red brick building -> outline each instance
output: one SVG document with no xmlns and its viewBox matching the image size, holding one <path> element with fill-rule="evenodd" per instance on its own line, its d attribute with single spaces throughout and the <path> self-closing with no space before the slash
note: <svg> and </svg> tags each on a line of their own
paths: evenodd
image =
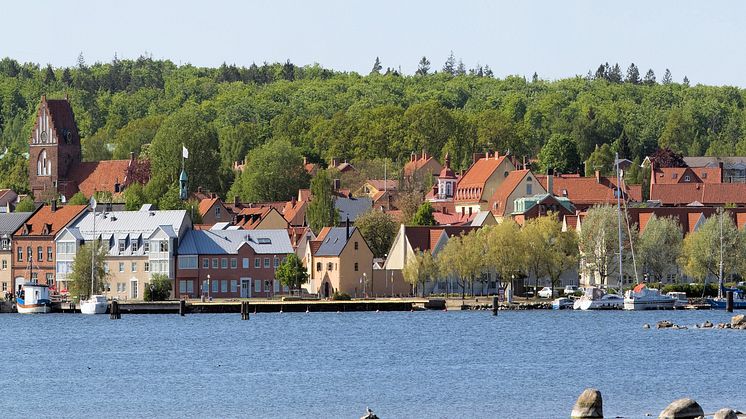
<svg viewBox="0 0 746 419">
<path fill-rule="evenodd" d="M 69 205 L 58 208 L 53 200 L 53 205 L 45 205 L 38 208 L 29 219 L 14 232 L 12 238 L 12 277 L 13 289 L 17 289 L 18 284 L 33 281 L 49 285 L 55 285 L 56 261 L 56 255 L 55 236 L 60 230 L 83 215 L 88 206 L 82 205 Z"/>
</svg>

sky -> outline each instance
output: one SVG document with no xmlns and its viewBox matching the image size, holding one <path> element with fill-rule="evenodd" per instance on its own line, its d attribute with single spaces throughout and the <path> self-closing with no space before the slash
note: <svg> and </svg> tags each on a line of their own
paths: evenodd
<svg viewBox="0 0 746 419">
<path fill-rule="evenodd" d="M 619 63 L 624 71 L 634 61 L 642 75 L 651 67 L 659 80 L 667 67 L 678 82 L 686 75 L 693 84 L 746 86 L 746 55 L 743 47 L 746 40 L 746 1 L 628 0 L 623 2 L 552 0 L 522 1 L 435 0 L 425 1 L 387 0 L 365 1 L 342 0 L 286 1 L 192 1 L 131 0 L 114 2 L 96 0 L 40 1 L 5 1 L 0 10 L 0 56 L 57 67 L 75 65 L 81 51 L 87 63 L 108 62 L 115 56 L 134 59 L 145 53 L 180 64 L 215 67 L 225 62 L 246 66 L 255 63 L 292 61 L 296 66 L 317 63 L 327 68 L 368 74 L 377 55 L 385 67 L 399 68 L 408 75 L 414 72 L 422 55 L 430 59 L 432 70 L 440 70 L 451 50 L 468 68 L 488 64 L 496 76 L 519 75 L 530 77 L 534 73 L 547 80 L 583 75 L 605 62 Z"/>
</svg>

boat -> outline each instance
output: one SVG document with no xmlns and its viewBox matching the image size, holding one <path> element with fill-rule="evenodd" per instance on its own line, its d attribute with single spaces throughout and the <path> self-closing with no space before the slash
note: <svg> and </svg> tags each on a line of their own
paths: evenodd
<svg viewBox="0 0 746 419">
<path fill-rule="evenodd" d="M 107 310 L 108 306 L 107 299 L 105 295 L 93 295 L 88 299 L 80 301 L 80 309 L 82 314 L 105 314 Z"/>
<path fill-rule="evenodd" d="M 668 295 L 664 295 L 657 289 L 648 288 L 645 283 L 640 283 L 635 286 L 634 289 L 626 291 L 624 301 L 624 310 L 656 310 L 673 309 L 676 302 L 674 298 Z"/>
<path fill-rule="evenodd" d="M 624 302 L 623 298 L 615 294 L 610 294 L 599 288 L 595 287 L 587 287 L 583 296 L 576 300 L 573 306 L 574 309 L 587 310 L 611 310 L 623 308 Z"/>
<path fill-rule="evenodd" d="M 560 297 L 552 301 L 552 309 L 555 310 L 568 309 L 572 309 L 574 305 L 574 301 L 569 298 L 564 297 Z"/>
<path fill-rule="evenodd" d="M 89 315 L 98 314 L 105 314 L 108 307 L 106 296 L 98 294 L 94 295 L 91 295 L 88 299 L 80 301 L 80 305 L 81 313 Z M 92 251 L 91 260 L 91 293 L 93 293 L 95 289 L 95 266 L 95 251 Z M 90 204 L 93 214 L 93 237 L 95 237 L 96 205 L 97 205 L 95 198 L 91 196 Z"/>
<path fill-rule="evenodd" d="M 672 291 L 666 294 L 674 299 L 675 303 L 674 304 L 674 308 L 677 309 L 688 308 L 689 304 L 688 298 L 685 292 Z"/>
<path fill-rule="evenodd" d="M 746 295 L 741 289 L 735 288 L 731 289 L 721 286 L 720 296 L 715 298 L 707 299 L 707 303 L 714 309 L 726 309 L 727 299 L 725 296 L 729 290 L 733 292 L 733 309 L 746 309 Z"/>
<path fill-rule="evenodd" d="M 49 295 L 49 288 L 46 284 L 31 283 L 27 283 L 22 285 L 16 294 L 16 304 L 17 312 L 21 314 L 26 314 L 47 313 L 51 312 L 52 304 Z"/>
</svg>

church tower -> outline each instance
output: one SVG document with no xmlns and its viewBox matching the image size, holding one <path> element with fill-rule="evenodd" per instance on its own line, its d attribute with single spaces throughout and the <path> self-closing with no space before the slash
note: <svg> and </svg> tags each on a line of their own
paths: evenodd
<svg viewBox="0 0 746 419">
<path fill-rule="evenodd" d="M 61 100 L 48 100 L 44 94 L 41 99 L 34 126 L 32 130 L 29 142 L 29 184 L 35 201 L 49 200 L 58 198 L 60 193 L 68 188 L 69 178 L 72 169 L 80 165 L 82 158 L 80 139 L 78 130 L 72 109 L 66 97 Z"/>
</svg>

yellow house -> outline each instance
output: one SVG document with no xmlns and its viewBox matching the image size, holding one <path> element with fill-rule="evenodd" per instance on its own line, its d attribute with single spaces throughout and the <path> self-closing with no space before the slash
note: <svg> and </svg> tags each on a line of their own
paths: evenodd
<svg viewBox="0 0 746 419">
<path fill-rule="evenodd" d="M 487 153 L 485 157 L 477 159 L 474 163 L 461 178 L 458 183 L 454 200 L 456 211 L 466 215 L 480 211 L 487 211 L 491 210 L 489 201 L 503 182 L 515 168 L 507 155 L 501 156 L 496 152 L 493 154 Z"/>
<path fill-rule="evenodd" d="M 514 210 L 514 203 L 516 199 L 530 197 L 539 194 L 544 194 L 547 192 L 537 180 L 534 174 L 528 169 L 511 171 L 494 193 L 489 202 L 494 216 L 499 221 L 506 217 L 510 217 Z"/>
<path fill-rule="evenodd" d="M 0 297 L 6 292 L 13 293 L 13 283 L 12 266 L 13 262 L 12 247 L 12 234 L 34 213 L 30 212 L 16 212 L 12 213 L 0 213 Z"/>
<path fill-rule="evenodd" d="M 324 298 L 329 298 L 335 293 L 346 293 L 354 297 L 361 297 L 372 294 L 373 278 L 373 254 L 357 227 L 324 227 L 316 239 L 307 242 L 305 257 L 309 280 L 303 287 L 310 293 L 317 294 Z"/>
</svg>

